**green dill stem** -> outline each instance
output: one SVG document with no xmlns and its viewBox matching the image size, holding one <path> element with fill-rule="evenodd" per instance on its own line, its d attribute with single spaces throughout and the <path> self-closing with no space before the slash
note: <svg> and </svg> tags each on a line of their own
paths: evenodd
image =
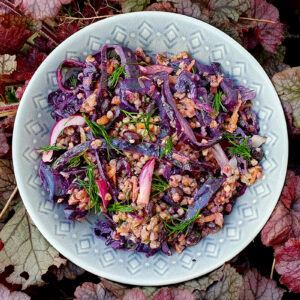
<svg viewBox="0 0 300 300">
<path fill-rule="evenodd" d="M 119 67 L 116 63 L 115 68 L 115 70 L 110 76 L 108 80 L 109 80 L 108 86 L 111 87 L 115 88 L 117 85 L 119 81 L 119 77 L 120 79 L 121 75 L 123 75 L 127 77 L 129 77 L 129 75 L 124 71 L 125 67 L 126 66 L 121 66 Z"/>
<path fill-rule="evenodd" d="M 212 107 L 214 110 L 214 115 L 216 116 L 218 112 L 219 114 L 220 108 L 220 106 L 225 113 L 227 111 L 226 107 L 222 104 L 222 93 L 223 92 L 219 91 L 215 94 L 215 96 L 213 100 Z"/>
</svg>

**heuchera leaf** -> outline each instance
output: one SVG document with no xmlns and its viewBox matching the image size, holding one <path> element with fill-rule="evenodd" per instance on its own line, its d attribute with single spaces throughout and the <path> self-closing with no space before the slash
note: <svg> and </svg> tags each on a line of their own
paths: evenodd
<svg viewBox="0 0 300 300">
<path fill-rule="evenodd" d="M 62 4 L 68 4 L 73 1 L 71 0 L 50 0 L 52 1 L 46 0 L 16 0 L 15 5 L 19 6 L 24 13 L 25 15 L 30 16 L 35 19 L 38 20 L 43 20 L 47 18 L 51 18 L 55 17 L 58 13 L 60 9 Z"/>
<path fill-rule="evenodd" d="M 296 293 L 300 293 L 300 239 L 290 238 L 283 246 L 275 248 L 275 259 L 276 261 L 275 268 L 278 273 L 282 275 L 280 279 L 280 282 L 288 287 L 292 291 Z"/>
<path fill-rule="evenodd" d="M 213 18 L 217 18 L 221 19 L 226 20 L 230 19 L 237 22 L 241 14 L 244 13 L 249 10 L 250 6 L 250 0 L 210 0 L 209 3 L 209 7 L 213 12 L 214 10 L 214 14 Z"/>
<path fill-rule="evenodd" d="M 274 75 L 272 81 L 278 94 L 282 102 L 288 102 L 292 109 L 293 124 L 296 128 L 300 128 L 300 67 L 293 68 L 289 68 L 281 72 Z"/>
<path fill-rule="evenodd" d="M 7 300 L 30 300 L 30 296 L 22 292 L 17 291 L 9 292 L 11 291 L 2 284 L 0 284 L 0 299 Z"/>
<path fill-rule="evenodd" d="M 145 295 L 141 289 L 137 288 L 132 288 L 134 289 L 130 289 L 125 295 L 122 299 L 123 300 L 147 300 L 146 296 Z M 164 299 L 166 299 L 165 297 Z"/>
<path fill-rule="evenodd" d="M 85 282 L 80 286 L 76 288 L 74 295 L 76 300 L 115 300 L 117 299 L 112 293 L 105 289 L 105 288 L 102 283 L 96 284 L 89 282 Z"/>
<path fill-rule="evenodd" d="M 16 184 L 13 169 L 12 161 L 7 159 L 0 159 L 0 200 L 1 198 L 0 205 L 0 209 L 2 209 L 5 203 L 8 199 Z"/>
<path fill-rule="evenodd" d="M 264 0 L 251 0 L 251 8 L 248 12 L 247 16 L 252 18 L 268 20 L 277 22 L 275 24 L 263 22 L 260 22 L 249 24 L 249 30 L 243 30 L 244 40 L 247 44 L 247 48 L 250 49 L 254 48 L 260 42 L 264 48 L 271 53 L 275 53 L 278 46 L 282 43 L 283 35 L 283 26 L 279 20 L 279 13 L 277 8 Z"/>
<path fill-rule="evenodd" d="M 21 205 L 14 215 L 2 229 L 0 233 L 0 238 L 4 245 L 4 246 L 0 252 L 0 273 L 8 266 L 13 264 L 14 270 L 6 280 L 11 283 L 18 284 L 22 284 L 22 288 L 24 289 L 30 285 L 39 285 L 43 284 L 41 276 L 47 272 L 48 268 L 52 265 L 59 267 L 66 263 L 66 259 L 60 258 L 59 254 L 44 238 L 32 222 L 27 214 L 23 205 Z M 29 275 L 27 280 L 20 275 L 25 272 Z"/>
<path fill-rule="evenodd" d="M 2 157 L 6 155 L 9 151 L 10 148 L 8 144 L 7 138 L 5 134 L 6 133 L 0 132 L 0 157 Z"/>
<path fill-rule="evenodd" d="M 9 75 L 15 71 L 17 67 L 16 55 L 12 55 L 4 54 L 5 55 L 0 55 L 0 76 L 3 75 Z"/>
<path fill-rule="evenodd" d="M 180 300 L 196 300 L 196 299 L 192 293 L 188 290 L 186 290 L 175 288 L 169 288 L 165 287 L 165 288 L 160 289 L 153 298 L 153 300 Z M 140 299 L 142 300 L 142 298 L 136 298 L 137 300 Z M 126 299 L 129 300 L 129 299 L 130 298 Z"/>
<path fill-rule="evenodd" d="M 150 0 L 119 0 L 119 3 L 120 1 L 122 7 L 122 11 L 123 13 L 140 11 L 144 10 L 146 6 L 150 3 Z"/>
<path fill-rule="evenodd" d="M 201 15 L 201 12 L 200 7 L 198 3 L 192 3 L 192 1 L 188 0 L 178 0 L 177 7 L 177 12 L 181 14 L 182 14 L 196 18 L 200 19 Z"/>
<path fill-rule="evenodd" d="M 57 39 L 61 42 L 63 41 L 70 36 L 79 30 L 80 28 L 78 23 L 66 23 L 61 25 L 60 25 L 56 31 L 55 32 Z"/>
<path fill-rule="evenodd" d="M 269 77 L 272 78 L 276 73 L 281 72 L 286 69 L 290 66 L 274 58 L 270 58 L 266 60 L 265 60 L 262 66 Z"/>
<path fill-rule="evenodd" d="M 172 12 L 176 12 L 176 8 L 174 8 L 173 4 L 170 2 L 163 2 L 159 3 L 154 3 L 147 7 L 146 10 L 147 11 L 159 11 Z"/>
<path fill-rule="evenodd" d="M 275 245 L 285 241 L 291 229 L 292 223 L 292 218 L 288 209 L 284 206 L 282 202 L 279 202 L 275 208 L 269 220 L 264 227 L 261 233 L 261 239 L 264 245 L 269 246 Z"/>
<path fill-rule="evenodd" d="M 6 28 L 1 25 L 0 26 L 0 54 L 15 54 L 19 52 L 28 38 L 30 37 L 32 33 L 28 30 L 22 27 L 13 26 L 9 28 Z"/>
<path fill-rule="evenodd" d="M 2 16 L 0 16 L 0 23 L 3 27 L 8 28 L 15 26 L 28 29 L 29 30 L 35 32 L 40 30 L 42 26 L 42 22 L 34 20 L 31 18 L 22 15 L 18 15 L 14 13 L 11 12 Z"/>
<path fill-rule="evenodd" d="M 55 267 L 51 271 L 51 273 L 55 275 L 58 281 L 63 280 L 61 279 L 66 278 L 72 280 L 76 279 L 78 276 L 82 275 L 85 271 L 85 270 L 74 264 L 70 261 L 67 261 L 67 264 L 65 265 L 60 266 L 59 268 Z"/>
<path fill-rule="evenodd" d="M 241 275 L 237 273 L 235 269 L 229 265 L 225 265 L 224 270 L 223 277 L 221 280 L 214 283 L 205 291 L 207 292 L 200 292 L 200 299 L 207 300 L 223 299 L 225 300 L 238 299 L 243 284 L 243 280 Z"/>
<path fill-rule="evenodd" d="M 251 270 L 247 271 L 247 273 L 243 275 L 243 287 L 240 294 L 240 300 L 261 300 L 265 299 L 272 300 L 279 300 L 283 297 L 284 290 L 278 287 L 277 286 L 276 281 L 267 278 L 261 275 L 255 268 Z"/>
</svg>

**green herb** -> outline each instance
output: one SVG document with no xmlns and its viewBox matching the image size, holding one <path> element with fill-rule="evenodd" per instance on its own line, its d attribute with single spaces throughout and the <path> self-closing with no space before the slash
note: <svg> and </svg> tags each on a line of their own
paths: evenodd
<svg viewBox="0 0 300 300">
<path fill-rule="evenodd" d="M 169 154 L 173 147 L 172 139 L 173 138 L 169 137 L 167 143 L 167 145 L 166 146 L 161 148 L 160 151 L 161 149 L 160 153 L 160 157 L 159 157 L 160 159 L 165 156 Z"/>
<path fill-rule="evenodd" d="M 155 173 L 152 179 L 152 181 L 151 190 L 155 193 L 151 195 L 151 198 L 153 198 L 169 189 L 169 187 L 168 183 L 156 174 Z"/>
<path fill-rule="evenodd" d="M 110 51 L 107 56 L 108 59 L 110 59 L 114 58 L 118 60 L 119 62 L 121 60 L 119 55 L 112 51 Z"/>
<path fill-rule="evenodd" d="M 149 103 L 147 100 L 147 95 L 144 95 L 143 98 L 146 105 L 150 104 Z"/>
<path fill-rule="evenodd" d="M 10 103 L 14 103 L 19 102 L 19 100 L 16 96 L 16 88 L 12 87 L 6 87 L 5 90 L 5 96 L 9 104 Z"/>
<path fill-rule="evenodd" d="M 236 136 L 232 134 L 230 134 L 224 133 L 223 136 L 225 138 L 229 140 L 229 141 L 232 140 L 239 139 L 243 139 L 243 136 Z"/>
<path fill-rule="evenodd" d="M 199 209 L 193 218 L 189 219 L 190 220 L 185 221 L 179 218 L 177 218 L 171 217 L 170 220 L 171 220 L 171 224 L 168 224 L 164 219 L 163 222 L 165 227 L 168 232 L 169 235 L 176 233 L 175 237 L 173 238 L 176 238 L 179 234 L 180 233 L 185 230 L 185 235 L 186 237 L 189 232 L 191 224 L 201 216 L 200 213 L 200 209 Z M 175 222 L 178 221 L 180 222 Z"/>
<path fill-rule="evenodd" d="M 108 80 L 109 80 L 108 86 L 111 87 L 115 88 L 117 85 L 119 81 L 120 76 L 123 75 L 127 77 L 129 77 L 129 75 L 124 71 L 125 67 L 126 66 L 121 66 L 119 67 L 116 63 L 115 68 L 115 70 L 110 76 Z"/>
<path fill-rule="evenodd" d="M 146 239 L 145 240 L 146 243 L 148 243 L 152 241 L 148 238 Z"/>
<path fill-rule="evenodd" d="M 63 64 L 60 64 L 60 72 L 62 72 Z"/>
<path fill-rule="evenodd" d="M 115 212 L 117 211 L 131 213 L 138 209 L 139 208 L 128 205 L 123 203 L 125 202 L 116 202 L 111 204 L 110 204 L 107 209 L 108 212 Z"/>
<path fill-rule="evenodd" d="M 85 149 L 85 150 L 75 156 L 71 158 L 66 162 L 68 165 L 68 167 L 78 167 L 80 164 L 80 159 L 83 155 L 84 157 L 84 155 L 88 149 Z"/>
<path fill-rule="evenodd" d="M 73 74 L 69 79 L 71 85 L 75 88 L 76 88 L 77 84 L 77 79 Z"/>
<path fill-rule="evenodd" d="M 156 109 L 155 107 L 148 115 L 145 113 L 143 114 L 139 113 L 129 112 L 122 109 L 121 110 L 130 120 L 127 122 L 123 122 L 119 128 L 120 131 L 122 127 L 127 124 L 134 124 L 143 123 L 145 127 L 145 130 L 142 137 L 142 141 L 144 141 L 144 139 L 146 131 L 147 131 L 152 142 L 154 140 L 150 131 L 149 125 L 152 124 L 154 125 L 158 123 L 156 123 L 150 122 L 151 119 Z"/>
<path fill-rule="evenodd" d="M 254 122 L 254 118 L 251 110 L 249 110 L 249 112 L 252 122 Z"/>
<path fill-rule="evenodd" d="M 165 58 L 166 59 L 168 58 L 165 56 L 160 56 L 159 58 L 162 62 Z"/>
<path fill-rule="evenodd" d="M 55 146 L 44 146 L 46 147 L 41 147 L 41 148 L 37 150 L 41 151 L 37 154 L 42 154 L 44 152 L 52 150 L 55 151 L 63 150 L 65 149 L 61 148 Z"/>
<path fill-rule="evenodd" d="M 99 213 L 101 210 L 99 198 L 98 194 L 99 190 L 97 185 L 95 181 L 94 172 L 96 165 L 93 165 L 88 167 L 88 169 L 86 173 L 87 181 L 80 179 L 76 174 L 77 181 L 79 186 L 85 190 L 88 193 L 89 197 L 89 212 L 92 207 L 96 208 L 95 209 L 95 213 Z"/>
<path fill-rule="evenodd" d="M 191 71 L 192 69 L 192 73 L 196 74 L 195 73 L 194 67 L 192 67 Z"/>
<path fill-rule="evenodd" d="M 135 63 L 133 63 L 128 62 L 125 64 L 130 65 L 145 65 L 145 66 L 149 65 L 149 64 L 143 61 Z"/>
<path fill-rule="evenodd" d="M 85 120 L 87 125 L 88 125 L 95 137 L 101 136 L 102 137 L 105 139 L 107 146 L 107 153 L 109 158 L 110 156 L 110 151 L 109 153 L 110 148 L 114 149 L 116 152 L 122 155 L 123 153 L 118 150 L 112 143 L 111 140 L 115 138 L 109 135 L 105 126 L 101 125 L 100 125 L 96 122 L 92 121 L 87 118 L 85 114 L 82 114 Z"/>
<path fill-rule="evenodd" d="M 251 159 L 251 150 L 248 145 L 247 143 L 250 137 L 246 138 L 241 144 L 237 144 L 236 142 L 231 139 L 229 139 L 229 142 L 234 146 L 228 148 L 231 155 L 238 155 L 242 156 L 249 162 Z"/>
<path fill-rule="evenodd" d="M 216 93 L 214 98 L 213 100 L 212 107 L 214 110 L 214 115 L 216 116 L 219 111 L 220 111 L 220 106 L 225 113 L 227 111 L 226 107 L 222 104 L 222 92 L 220 91 Z"/>
</svg>

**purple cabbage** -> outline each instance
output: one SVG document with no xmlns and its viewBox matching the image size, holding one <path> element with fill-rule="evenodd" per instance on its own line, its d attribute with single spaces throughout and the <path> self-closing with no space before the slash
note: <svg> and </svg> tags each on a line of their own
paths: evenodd
<svg viewBox="0 0 300 300">
<path fill-rule="evenodd" d="M 194 202 L 193 206 L 189 206 L 185 219 L 189 220 L 195 216 L 199 209 L 201 210 L 204 206 L 205 207 L 219 189 L 225 180 L 223 176 L 218 178 L 208 178 L 206 181 L 200 188 L 196 193 L 194 197 Z"/>
</svg>

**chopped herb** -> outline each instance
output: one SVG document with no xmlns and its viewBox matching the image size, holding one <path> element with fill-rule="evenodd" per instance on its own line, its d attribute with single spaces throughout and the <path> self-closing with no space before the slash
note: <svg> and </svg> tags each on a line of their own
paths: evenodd
<svg viewBox="0 0 300 300">
<path fill-rule="evenodd" d="M 147 100 L 147 95 L 144 95 L 143 98 L 146 105 L 150 104 L 149 103 Z"/>
<path fill-rule="evenodd" d="M 117 54 L 113 51 L 112 51 L 108 53 L 107 58 L 110 59 L 114 58 L 118 60 L 119 62 L 121 60 L 119 55 Z"/>
<path fill-rule="evenodd" d="M 169 189 L 169 187 L 168 183 L 156 174 L 155 173 L 152 179 L 152 183 L 151 188 L 154 193 L 151 196 L 151 198 L 153 198 Z"/>
<path fill-rule="evenodd" d="M 120 131 L 122 127 L 127 124 L 136 124 L 140 123 L 144 124 L 145 128 L 145 130 L 142 137 L 142 141 L 144 141 L 144 139 L 146 131 L 147 131 L 152 142 L 154 140 L 150 131 L 149 125 L 152 124 L 154 125 L 158 123 L 155 123 L 151 122 L 152 115 L 153 115 L 156 109 L 155 107 L 148 115 L 145 113 L 143 114 L 139 113 L 129 112 L 122 109 L 121 110 L 130 120 L 127 122 L 123 122 L 119 128 Z"/>
<path fill-rule="evenodd" d="M 146 239 L 145 240 L 146 243 L 148 243 L 152 241 L 148 238 Z"/>
<path fill-rule="evenodd" d="M 6 87 L 5 90 L 5 96 L 9 104 L 10 103 L 14 103 L 19 102 L 19 100 L 16 96 L 16 88 L 14 87 Z"/>
<path fill-rule="evenodd" d="M 135 63 L 133 63 L 128 62 L 125 64 L 130 65 L 145 65 L 145 66 L 149 65 L 149 64 L 143 61 Z"/>
<path fill-rule="evenodd" d="M 242 156 L 249 162 L 251 159 L 251 150 L 248 145 L 247 143 L 250 137 L 246 138 L 241 144 L 237 144 L 234 140 L 230 139 L 229 138 L 229 142 L 234 146 L 228 148 L 231 155 L 237 155 Z"/>
<path fill-rule="evenodd" d="M 115 68 L 115 70 L 110 76 L 108 80 L 109 80 L 108 86 L 111 87 L 115 88 L 117 85 L 119 81 L 120 76 L 123 75 L 127 77 L 129 77 L 129 75 L 124 71 L 125 67 L 126 66 L 121 66 L 119 67 L 116 63 Z"/>
<path fill-rule="evenodd" d="M 117 212 L 115 211 L 131 213 L 138 209 L 137 207 L 132 206 L 125 204 L 123 203 L 125 202 L 117 202 L 110 204 L 107 209 L 108 212 Z"/>
<path fill-rule="evenodd" d="M 193 66 L 191 70 L 192 72 L 193 73 L 195 74 L 195 71 Z"/>
<path fill-rule="evenodd" d="M 69 79 L 70 84 L 75 88 L 76 88 L 77 84 L 77 79 L 73 74 Z"/>
<path fill-rule="evenodd" d="M 54 151 L 65 150 L 65 149 L 54 146 L 44 146 L 46 147 L 42 147 L 39 149 L 37 150 L 39 151 L 38 154 L 42 154 L 44 152 L 52 150 Z"/>
<path fill-rule="evenodd" d="M 89 196 L 89 212 L 92 207 L 96 208 L 95 209 L 95 213 L 99 213 L 101 210 L 98 192 L 99 192 L 98 186 L 96 184 L 94 174 L 94 169 L 97 165 L 91 165 L 93 166 L 89 166 L 87 171 L 86 172 L 85 176 L 87 177 L 87 181 L 81 179 L 76 175 L 77 180 L 79 187 L 83 188 L 88 194 Z"/>
<path fill-rule="evenodd" d="M 254 122 L 254 118 L 251 110 L 249 110 L 249 112 L 252 122 Z"/>
<path fill-rule="evenodd" d="M 199 209 L 193 218 L 189 219 L 190 220 L 185 221 L 179 218 L 170 217 L 171 223 L 172 224 L 168 224 L 164 219 L 163 222 L 165 227 L 168 232 L 169 236 L 175 233 L 177 234 L 173 237 L 176 238 L 181 232 L 185 231 L 185 235 L 186 237 L 189 232 L 191 224 L 201 216 L 200 213 L 200 209 Z M 179 223 L 177 222 L 175 221 L 179 221 Z"/>
<path fill-rule="evenodd" d="M 219 111 L 220 111 L 220 106 L 225 113 L 227 111 L 226 107 L 222 104 L 222 92 L 220 91 L 216 93 L 214 98 L 213 100 L 212 107 L 214 110 L 214 115 L 216 116 Z"/>
<path fill-rule="evenodd" d="M 243 139 L 243 136 L 236 136 L 232 134 L 230 134 L 224 133 L 223 136 L 225 138 L 229 140 L 229 141 L 232 140 L 239 139 Z"/>
<path fill-rule="evenodd" d="M 88 149 L 86 149 L 77 155 L 69 159 L 66 163 L 67 163 L 69 168 L 72 167 L 78 167 L 80 164 L 80 158 L 85 155 L 85 154 Z"/>
<path fill-rule="evenodd" d="M 160 159 L 165 156 L 168 155 L 168 154 L 172 149 L 173 148 L 172 139 L 170 136 L 167 142 L 167 145 L 166 146 L 161 148 L 160 155 L 159 159 L 160 157 Z"/>
<path fill-rule="evenodd" d="M 114 149 L 116 152 L 122 155 L 123 153 L 118 150 L 112 143 L 111 140 L 115 138 L 109 135 L 105 126 L 101 125 L 100 125 L 96 122 L 92 121 L 87 118 L 85 114 L 82 114 L 85 120 L 87 125 L 88 125 L 95 137 L 101 136 L 102 137 L 105 139 L 107 146 L 107 153 L 109 158 L 110 156 L 110 151 L 109 153 L 110 148 Z"/>
</svg>

